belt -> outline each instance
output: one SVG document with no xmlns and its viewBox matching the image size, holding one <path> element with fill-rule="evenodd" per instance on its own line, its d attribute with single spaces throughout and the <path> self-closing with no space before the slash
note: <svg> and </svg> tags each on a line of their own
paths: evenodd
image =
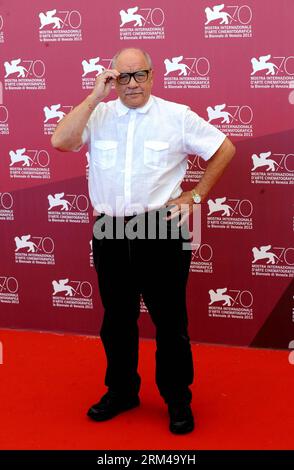
<svg viewBox="0 0 294 470">
<path fill-rule="evenodd" d="M 100 213 L 97 217 L 96 220 L 104 216 L 110 217 L 111 218 L 116 221 L 122 220 L 126 225 L 130 220 L 131 220 L 139 215 L 147 214 L 147 212 L 145 213 L 139 214 L 135 214 L 128 216 L 111 216 L 104 213 Z"/>
<path fill-rule="evenodd" d="M 104 213 L 99 214 L 96 220 L 101 217 L 106 215 L 117 221 L 121 220 L 126 224 L 131 220 L 135 218 L 136 217 L 144 217 L 142 216 L 148 217 L 148 215 L 152 213 L 156 213 L 159 215 L 161 210 L 165 209 L 166 211 L 164 215 L 169 215 L 170 211 L 168 209 L 167 211 L 165 207 L 163 208 L 161 208 L 149 211 L 144 212 L 139 214 L 135 213 L 133 215 L 125 216 L 111 216 Z"/>
<path fill-rule="evenodd" d="M 130 216 L 114 217 L 117 219 L 123 219 L 124 223 L 126 224 L 131 220 L 136 217 L 137 217 L 137 214 L 135 214 Z M 144 213 L 142 214 L 138 214 L 141 215 L 146 214 Z"/>
</svg>

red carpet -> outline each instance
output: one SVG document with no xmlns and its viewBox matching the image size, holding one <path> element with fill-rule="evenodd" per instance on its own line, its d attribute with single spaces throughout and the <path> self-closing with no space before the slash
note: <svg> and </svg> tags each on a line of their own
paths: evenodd
<svg viewBox="0 0 294 470">
<path fill-rule="evenodd" d="M 166 408 L 154 385 L 154 361 L 155 343 L 150 340 L 142 340 L 140 346 L 140 372 L 142 379 L 141 406 L 104 423 L 91 422 L 85 414 L 89 406 L 97 400 L 105 390 L 103 383 L 105 363 L 104 352 L 98 338 L 30 332 L 10 331 L 0 331 L 0 340 L 3 346 L 3 363 L 0 367 L 1 386 L 0 401 L 1 426 L 0 431 L 0 449 L 7 449 L 220 449 L 293 449 L 293 405 L 294 365 L 288 364 L 288 351 L 276 351 L 202 345 L 193 344 L 196 378 L 193 387 L 193 407 L 197 421 L 197 427 L 193 433 L 185 436 L 174 436 L 169 432 Z"/>
</svg>

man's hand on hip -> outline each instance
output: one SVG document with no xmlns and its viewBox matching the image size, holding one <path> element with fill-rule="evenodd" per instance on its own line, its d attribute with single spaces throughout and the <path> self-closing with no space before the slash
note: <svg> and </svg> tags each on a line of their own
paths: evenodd
<svg viewBox="0 0 294 470">
<path fill-rule="evenodd" d="M 181 226 L 186 221 L 193 212 L 199 205 L 194 203 L 191 192 L 192 191 L 183 192 L 178 198 L 169 200 L 166 204 L 167 207 L 173 206 L 170 209 L 170 215 L 165 218 L 166 220 L 170 220 L 176 217 L 180 217 L 180 222 L 176 225 Z"/>
</svg>

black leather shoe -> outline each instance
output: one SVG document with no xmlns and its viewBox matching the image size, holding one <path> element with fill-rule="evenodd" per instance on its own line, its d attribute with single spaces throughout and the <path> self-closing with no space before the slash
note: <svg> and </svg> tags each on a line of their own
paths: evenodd
<svg viewBox="0 0 294 470">
<path fill-rule="evenodd" d="M 169 404 L 168 409 L 170 420 L 170 424 L 169 428 L 172 433 L 177 434 L 183 434 L 188 433 L 193 431 L 194 427 L 194 420 L 191 408 L 189 404 L 181 404 L 177 403 L 175 404 Z"/>
<path fill-rule="evenodd" d="M 131 409 L 135 407 L 139 406 L 140 402 L 139 397 L 136 395 L 130 398 L 128 397 L 124 397 L 115 393 L 108 391 L 101 399 L 97 404 L 95 404 L 88 410 L 87 415 L 92 419 L 96 421 L 103 421 L 108 420 L 114 417 L 120 413 Z"/>
</svg>

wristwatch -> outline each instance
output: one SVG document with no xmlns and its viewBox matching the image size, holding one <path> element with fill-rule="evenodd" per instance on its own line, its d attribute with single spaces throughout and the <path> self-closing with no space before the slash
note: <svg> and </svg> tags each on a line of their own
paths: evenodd
<svg viewBox="0 0 294 470">
<path fill-rule="evenodd" d="M 199 204 L 201 203 L 201 199 L 202 200 L 200 195 L 193 189 L 191 192 L 191 193 L 194 203 Z"/>
</svg>

